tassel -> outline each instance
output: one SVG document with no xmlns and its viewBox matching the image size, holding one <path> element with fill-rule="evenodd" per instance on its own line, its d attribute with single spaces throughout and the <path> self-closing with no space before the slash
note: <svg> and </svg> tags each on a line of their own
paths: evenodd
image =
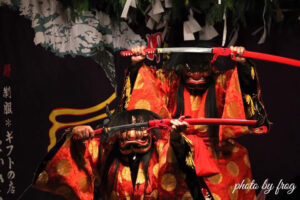
<svg viewBox="0 0 300 200">
<path fill-rule="evenodd" d="M 255 77 L 255 71 L 253 65 L 251 68 L 251 77 L 254 81 Z"/>
<path fill-rule="evenodd" d="M 185 136 L 186 135 L 181 134 L 183 139 L 184 139 L 184 141 L 188 144 L 189 148 L 188 154 L 187 155 L 185 159 L 186 165 L 192 168 L 193 169 L 195 169 L 195 166 L 193 156 L 194 153 L 192 147 L 192 141 Z"/>
<path fill-rule="evenodd" d="M 185 161 L 186 161 L 186 165 L 192 168 L 193 169 L 195 169 L 195 163 L 194 165 L 193 155 L 191 151 L 189 151 Z"/>
<path fill-rule="evenodd" d="M 255 114 L 255 110 L 253 101 L 250 95 L 246 94 L 247 95 L 244 95 L 245 100 L 248 106 L 249 104 L 249 107 L 247 107 L 247 115 L 248 113 L 250 118 L 251 117 Z"/>
<path fill-rule="evenodd" d="M 128 105 L 130 101 L 131 92 L 131 88 L 130 77 L 128 74 L 125 85 L 125 92 L 126 100 L 124 108 L 125 107 L 126 110 L 128 107 Z"/>
</svg>

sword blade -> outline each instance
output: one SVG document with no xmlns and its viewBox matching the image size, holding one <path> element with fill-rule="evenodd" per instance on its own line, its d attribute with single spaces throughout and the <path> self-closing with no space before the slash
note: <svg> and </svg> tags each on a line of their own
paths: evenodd
<svg viewBox="0 0 300 200">
<path fill-rule="evenodd" d="M 212 53 L 213 48 L 209 48 L 195 47 L 178 47 L 174 48 L 157 48 L 156 51 L 158 53 Z"/>
</svg>

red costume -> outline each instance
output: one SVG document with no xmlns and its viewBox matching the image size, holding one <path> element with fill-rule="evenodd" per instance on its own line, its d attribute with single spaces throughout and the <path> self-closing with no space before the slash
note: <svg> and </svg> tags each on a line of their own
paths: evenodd
<svg viewBox="0 0 300 200">
<path fill-rule="evenodd" d="M 243 182 L 249 184 L 252 178 L 248 153 L 246 149 L 232 139 L 247 134 L 260 134 L 266 132 L 266 126 L 254 128 L 243 126 L 237 126 L 223 125 L 219 127 L 218 133 L 217 150 L 211 145 L 208 134 L 209 127 L 205 125 L 196 125 L 191 127 L 186 132 L 187 135 L 193 135 L 203 139 L 214 155 L 214 160 L 219 169 L 220 173 L 213 176 L 207 176 L 205 180 L 211 192 L 216 200 L 239 199 L 256 199 L 255 190 L 236 190 L 233 192 L 234 185 Z M 130 96 L 128 90 L 126 103 L 127 109 L 148 109 L 158 114 L 163 118 L 171 118 L 175 113 L 178 105 L 176 100 L 178 95 L 181 78 L 174 71 L 168 71 L 164 69 L 157 70 L 143 65 L 139 70 L 134 86 Z M 260 92 L 255 85 L 255 94 L 248 93 L 241 90 L 238 70 L 236 68 L 222 73 L 216 73 L 214 77 L 214 84 L 217 113 L 217 117 L 224 118 L 252 119 L 256 118 L 258 113 L 264 111 L 260 99 Z M 193 94 L 185 88 L 183 89 L 184 109 L 184 115 L 194 118 L 201 118 L 205 117 L 205 102 L 208 95 L 208 88 L 201 94 Z M 257 81 L 254 66 L 247 68 L 249 76 L 252 81 Z M 129 89 L 127 84 L 127 90 Z"/>
<path fill-rule="evenodd" d="M 200 138 L 195 137 L 192 135 L 185 137 L 180 135 L 180 139 L 173 139 L 167 131 L 162 131 L 160 137 L 152 137 L 151 149 L 144 154 L 134 154 L 139 158 L 134 158 L 130 160 L 130 156 L 124 154 L 125 151 L 121 151 L 117 141 L 121 139 L 113 138 L 102 144 L 100 138 L 90 139 L 84 142 L 78 141 L 74 141 L 71 137 L 66 136 L 50 151 L 42 165 L 39 169 L 34 181 L 34 186 L 39 189 L 64 196 L 67 199 L 91 200 L 94 196 L 94 188 L 100 189 L 101 199 L 168 199 L 193 199 L 185 180 L 186 176 L 179 166 L 180 156 L 174 154 L 174 147 L 180 150 L 180 155 L 188 145 L 192 152 L 199 150 L 200 154 L 194 153 L 190 160 L 190 162 L 201 163 L 196 169 L 198 176 L 207 176 L 218 172 L 211 155 Z M 129 163 L 136 159 L 144 160 L 146 155 L 149 155 L 149 162 L 145 169 L 145 163 L 141 161 L 138 164 L 136 179 L 135 184 L 132 184 L 133 175 Z M 183 163 L 189 162 L 184 160 Z M 182 158 L 187 160 L 187 157 Z M 146 130 L 151 132 L 153 130 Z"/>
</svg>

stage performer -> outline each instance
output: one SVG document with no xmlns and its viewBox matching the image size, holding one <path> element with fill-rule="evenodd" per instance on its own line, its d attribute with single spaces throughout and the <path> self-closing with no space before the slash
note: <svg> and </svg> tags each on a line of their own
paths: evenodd
<svg viewBox="0 0 300 200">
<path fill-rule="evenodd" d="M 132 63 L 140 68 L 136 76 L 131 76 L 131 81 L 127 81 L 123 98 L 125 109 L 147 109 L 152 111 L 164 118 L 175 118 L 182 116 L 197 118 L 210 118 L 214 117 L 221 118 L 255 119 L 260 123 L 257 127 L 236 126 L 224 125 L 217 126 L 197 125 L 192 126 L 184 132 L 188 135 L 193 135 L 202 138 L 214 156 L 214 160 L 220 171 L 218 174 L 206 177 L 205 180 L 216 200 L 256 199 L 255 191 L 250 189 L 240 190 L 234 190 L 235 184 L 251 184 L 252 177 L 247 149 L 235 141 L 234 138 L 247 134 L 257 134 L 266 133 L 269 127 L 269 123 L 261 98 L 261 93 L 256 70 L 253 64 L 244 58 L 238 56 L 246 49 L 243 47 L 230 47 L 232 51 L 236 51 L 235 62 L 236 66 L 229 68 L 222 66 L 216 67 L 214 62 L 217 58 L 210 54 L 184 53 L 179 53 L 171 55 L 170 61 L 161 69 L 156 69 L 155 66 L 147 66 L 142 63 L 145 58 L 144 47 L 139 46 L 131 49 L 134 54 L 132 57 Z M 198 47 L 206 47 L 210 44 L 203 41 L 197 44 Z M 192 47 L 196 44 L 187 42 L 186 45 Z"/>
<path fill-rule="evenodd" d="M 95 132 L 90 126 L 84 125 L 75 127 L 63 136 L 63 137 L 49 153 L 44 160 L 38 170 L 34 182 L 34 186 L 39 189 L 61 195 L 68 199 L 92 200 L 94 196 L 94 188 L 100 191 L 101 200 L 130 199 L 138 200 L 143 199 L 193 199 L 206 200 L 213 199 L 202 177 L 218 172 L 217 168 L 214 163 L 212 156 L 201 138 L 193 138 L 193 135 L 186 136 L 182 133 L 189 125 L 185 122 L 177 120 L 172 120 L 172 125 L 170 129 L 163 130 L 155 128 L 150 129 L 142 128 L 103 133 L 98 137 L 94 137 Z M 105 126 L 109 127 L 134 123 L 146 122 L 149 120 L 160 118 L 154 113 L 147 110 L 131 110 L 117 113 L 112 116 L 109 123 Z M 195 170 L 194 162 L 202 163 Z M 201 154 L 195 154 L 194 149 L 200 149 Z"/>
</svg>

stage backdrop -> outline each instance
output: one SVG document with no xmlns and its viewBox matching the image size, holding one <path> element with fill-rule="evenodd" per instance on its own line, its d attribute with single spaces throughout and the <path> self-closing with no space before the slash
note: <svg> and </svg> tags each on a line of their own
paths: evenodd
<svg viewBox="0 0 300 200">
<path fill-rule="evenodd" d="M 36 190 L 30 187 L 35 170 L 44 156 L 60 137 L 65 127 L 72 125 L 88 123 L 96 127 L 105 117 L 105 105 L 108 104 L 111 109 L 115 109 L 123 82 L 124 76 L 124 71 L 129 64 L 128 59 L 121 58 L 118 53 L 121 48 L 127 49 L 134 45 L 146 43 L 150 46 L 161 45 L 163 40 L 163 31 L 153 31 L 139 27 L 135 34 L 125 23 L 122 30 L 111 31 L 110 23 L 101 24 L 99 19 L 108 18 L 102 13 L 98 13 L 98 21 L 88 16 L 81 18 L 78 24 L 72 23 L 67 26 L 62 24 L 57 14 L 51 13 L 49 9 L 43 9 L 49 12 L 47 16 L 40 16 L 41 10 L 36 10 L 25 6 L 23 10 L 0 7 L 0 141 L 0 200 L 7 200 L 16 199 L 23 193 L 22 199 L 30 200 L 37 199 L 63 199 L 56 196 Z M 300 69 L 284 65 L 260 61 L 256 61 L 262 86 L 264 102 L 273 125 L 269 134 L 264 136 L 247 136 L 238 140 L 249 149 L 254 179 L 258 185 L 262 186 L 265 180 L 277 186 L 280 182 L 299 184 L 300 163 L 298 153 L 300 149 L 299 120 L 300 85 L 299 83 Z M 275 54 L 300 59 L 298 47 L 300 46 L 300 20 L 272 27 L 270 35 L 264 44 L 258 45 L 260 35 L 250 36 L 257 26 L 252 27 L 250 22 L 247 30 L 242 29 L 236 44 L 245 46 L 250 50 Z M 296 196 L 296 191 L 287 196 L 287 190 L 281 189 L 279 194 L 275 194 L 276 188 L 267 195 L 267 199 L 291 199 Z M 257 21 L 253 20 L 253 24 L 257 25 Z M 160 60 L 149 57 L 156 61 Z M 63 34 L 58 36 L 54 34 Z"/>
</svg>

